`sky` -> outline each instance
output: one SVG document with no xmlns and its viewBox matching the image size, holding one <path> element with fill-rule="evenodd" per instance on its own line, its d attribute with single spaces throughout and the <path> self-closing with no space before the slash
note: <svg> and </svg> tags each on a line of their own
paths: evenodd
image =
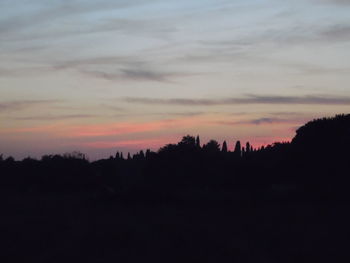
<svg viewBox="0 0 350 263">
<path fill-rule="evenodd" d="M 350 0 L 118 0 L 0 0 L 0 153 L 20 159 L 29 156 L 38 158 L 42 155 L 75 151 L 85 152 L 91 159 L 104 158 L 117 151 L 130 152 L 149 148 L 156 150 L 165 144 L 178 142 L 185 134 L 200 135 L 203 143 L 211 139 L 226 140 L 231 150 L 236 140 L 249 141 L 256 147 L 279 141 L 288 141 L 294 136 L 296 128 L 315 118 L 350 112 Z"/>
</svg>

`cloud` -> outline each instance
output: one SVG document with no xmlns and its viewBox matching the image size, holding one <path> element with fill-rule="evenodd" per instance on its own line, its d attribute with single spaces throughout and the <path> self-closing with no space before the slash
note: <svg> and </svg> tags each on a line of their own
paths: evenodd
<svg viewBox="0 0 350 263">
<path fill-rule="evenodd" d="M 232 126 L 237 125 L 255 125 L 274 124 L 293 124 L 297 123 L 298 125 L 299 123 L 301 124 L 305 122 L 305 119 L 286 119 L 270 117 L 261 117 L 263 118 L 251 119 L 253 120 L 235 121 L 219 121 L 215 122 L 215 124 Z"/>
<path fill-rule="evenodd" d="M 195 112 L 191 111 L 192 112 L 173 112 L 151 113 L 137 114 L 137 116 L 178 116 L 187 117 L 198 116 L 210 113 L 208 112 L 198 112 L 200 111 Z"/>
<path fill-rule="evenodd" d="M 233 98 L 211 99 L 198 99 L 176 98 L 165 99 L 159 98 L 131 97 L 127 97 L 120 99 L 123 101 L 129 103 L 139 104 L 160 105 L 168 105 L 191 106 L 206 106 L 229 105 L 254 104 L 290 104 L 321 105 L 350 105 L 350 97 L 326 96 L 316 96 L 312 95 L 302 96 L 269 96 L 250 95 L 240 98 Z"/>
<path fill-rule="evenodd" d="M 99 117 L 98 115 L 82 114 L 71 114 L 67 115 L 44 115 L 38 116 L 22 117 L 18 117 L 13 119 L 27 121 L 37 120 L 44 121 L 49 120 L 47 121 L 54 120 L 58 120 L 77 119 L 83 119 Z"/>
<path fill-rule="evenodd" d="M 168 113 L 164 113 L 161 115 L 166 115 L 181 116 L 186 116 L 190 117 L 193 116 L 197 116 L 206 114 L 206 112 L 170 112 Z"/>
<path fill-rule="evenodd" d="M 350 23 L 340 22 L 326 25 L 321 23 L 317 24 L 304 24 L 300 23 L 293 26 L 283 26 L 271 28 L 267 27 L 258 31 L 254 34 L 235 35 L 234 37 L 226 38 L 220 38 L 216 40 L 207 40 L 197 41 L 201 48 L 192 54 L 181 59 L 197 62 L 206 61 L 218 61 L 228 62 L 234 60 L 235 62 L 240 61 L 247 62 L 264 62 L 268 61 L 273 62 L 270 57 L 262 56 L 260 49 L 283 47 L 289 47 L 301 44 L 311 46 L 350 41 Z"/>
<path fill-rule="evenodd" d="M 16 67 L 8 68 L 0 68 L 0 78 L 3 77 L 15 77 L 31 75 L 42 74 L 49 73 L 53 71 L 53 68 L 50 66 L 29 66 L 27 67 L 20 67 L 14 68 Z"/>
<path fill-rule="evenodd" d="M 13 111 L 24 110 L 31 107 L 43 105 L 47 105 L 62 102 L 59 100 L 23 100 L 19 101 L 16 101 L 0 102 L 0 113 L 3 112 Z"/>
<path fill-rule="evenodd" d="M 136 80 L 148 80 L 163 81 L 167 80 L 167 78 L 173 74 L 157 72 L 155 72 L 144 70 L 126 69 L 122 69 L 121 72 L 123 77 L 126 78 Z"/>
<path fill-rule="evenodd" d="M 94 70 L 82 70 L 81 72 L 89 75 L 94 77 L 101 78 L 108 80 L 115 80 L 138 81 L 145 81 L 166 82 L 172 82 L 171 79 L 178 77 L 184 77 L 194 75 L 194 74 L 183 72 L 163 72 L 155 70 L 135 69 L 122 69 L 117 72 L 110 72 Z"/>
<path fill-rule="evenodd" d="M 39 3 L 34 4 L 31 9 L 30 9 L 21 3 L 16 3 L 19 5 L 23 5 L 23 8 L 28 8 L 28 10 L 35 10 L 31 12 L 30 11 L 12 16 L 7 19 L 2 19 L 0 26 L 0 33 L 4 34 L 10 32 L 23 30 L 35 26 L 41 26 L 46 23 L 59 19 L 63 19 L 69 17 L 75 17 L 81 15 L 113 10 L 114 9 L 120 9 L 145 3 L 145 0 L 136 0 L 132 1 L 120 0 L 119 1 L 103 0 L 98 2 L 91 0 L 77 0 L 73 1 L 53 1 L 49 4 Z M 10 2 L 15 6 L 17 4 Z"/>
<path fill-rule="evenodd" d="M 112 66 L 121 65 L 125 67 L 140 66 L 138 67 L 145 66 L 146 64 L 146 60 L 139 57 L 134 56 L 130 55 L 131 56 L 100 56 L 87 58 L 75 59 L 67 59 L 59 60 L 55 61 L 54 68 L 57 70 L 76 68 L 78 68 L 86 66 L 91 66 L 110 65 Z"/>
<path fill-rule="evenodd" d="M 161 70 L 154 66 L 149 60 L 144 57 L 142 60 L 138 55 L 122 56 L 100 57 L 81 59 L 62 61 L 58 61 L 54 63 L 53 70 L 67 70 L 72 69 L 93 77 L 109 80 L 139 81 L 172 82 L 174 78 L 188 77 L 201 74 L 199 73 L 183 72 L 179 71 L 175 72 Z"/>
<path fill-rule="evenodd" d="M 325 46 L 329 47 L 330 44 L 345 43 L 350 41 L 350 24 L 337 23 L 325 26 L 321 24 L 317 25 L 302 24 L 294 26 L 283 26 L 271 29 L 267 28 L 262 29 L 254 34 L 236 35 L 225 38 L 221 37 L 216 40 L 201 40 L 196 43 L 200 46 L 191 53 L 179 55 L 175 62 L 190 64 L 195 64 L 202 65 L 207 62 L 211 66 L 215 63 L 224 63 L 233 65 L 237 71 L 243 69 L 259 67 L 265 69 L 267 65 L 276 67 L 279 69 L 283 68 L 295 70 L 304 74 L 313 74 L 317 75 L 332 74 L 349 74 L 350 68 L 345 65 L 339 67 L 333 64 L 317 63 L 310 61 L 304 61 L 297 57 L 290 58 L 281 56 L 274 56 L 266 55 L 280 51 L 285 52 L 284 49 L 295 47 L 302 45 L 309 49 L 314 47 Z"/>
<path fill-rule="evenodd" d="M 315 2 L 320 2 L 333 4 L 340 5 L 350 5 L 350 1 L 348 0 L 312 0 Z"/>
<path fill-rule="evenodd" d="M 129 122 L 121 123 L 112 123 L 104 125 L 87 125 L 74 127 L 70 132 L 69 136 L 74 137 L 98 137 L 113 136 L 127 134 L 142 133 L 154 131 L 171 127 L 178 121 L 172 120 L 164 120 L 162 121 L 158 121 L 142 123 L 127 123 Z"/>
<path fill-rule="evenodd" d="M 127 110 L 124 108 L 119 106 L 113 105 L 103 104 L 103 103 L 98 106 L 101 108 L 102 108 L 110 110 L 114 112 L 124 112 Z"/>
<path fill-rule="evenodd" d="M 37 74 L 41 74 L 47 72 L 54 72 L 68 70 L 73 70 L 92 77 L 113 81 L 119 80 L 120 81 L 148 81 L 172 83 L 174 79 L 199 75 L 200 73 L 183 72 L 179 71 L 175 72 L 168 72 L 158 69 L 145 60 L 138 59 L 132 56 L 127 57 L 119 56 L 114 57 L 100 57 L 84 59 L 77 59 L 75 60 L 43 62 L 48 64 L 44 66 L 29 66 L 25 68 L 0 68 L 0 77 L 10 77 Z"/>
<path fill-rule="evenodd" d="M 320 37 L 321 36 L 325 39 L 335 40 L 339 40 L 339 41 L 343 40 L 345 41 L 350 40 L 350 25 L 346 25 L 338 24 L 336 25 L 334 25 L 324 30 L 320 33 Z"/>
<path fill-rule="evenodd" d="M 288 123 L 291 121 L 287 119 L 274 118 L 268 117 L 263 117 L 265 118 L 252 119 L 254 120 L 239 122 L 241 124 L 246 124 L 244 123 L 257 125 L 264 124 L 273 124 Z"/>
</svg>

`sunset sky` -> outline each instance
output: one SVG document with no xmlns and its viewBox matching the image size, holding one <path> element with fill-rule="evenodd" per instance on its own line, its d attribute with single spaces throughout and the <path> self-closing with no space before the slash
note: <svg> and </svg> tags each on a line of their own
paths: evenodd
<svg viewBox="0 0 350 263">
<path fill-rule="evenodd" d="M 37 157 L 50 153 L 61 153 L 77 150 L 86 153 L 92 159 L 102 158 L 121 150 L 125 153 L 148 148 L 155 150 L 164 144 L 177 142 L 185 134 L 200 135 L 204 143 L 210 139 L 227 140 L 230 150 L 238 139 L 244 143 L 248 140 L 255 146 L 292 139 L 297 127 L 314 118 L 350 112 L 350 0 L 119 0 L 0 0 L 0 153 L 20 159 L 28 156 Z"/>
</svg>

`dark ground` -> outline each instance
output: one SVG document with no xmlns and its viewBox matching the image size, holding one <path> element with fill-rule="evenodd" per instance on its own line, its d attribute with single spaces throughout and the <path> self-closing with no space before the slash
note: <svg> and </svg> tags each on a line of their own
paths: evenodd
<svg viewBox="0 0 350 263">
<path fill-rule="evenodd" d="M 0 262 L 34 262 L 38 263 L 63 262 L 235 262 L 273 263 L 306 262 L 349 262 L 350 226 L 350 115 L 340 115 L 335 117 L 313 121 L 300 128 L 291 143 L 277 143 L 268 147 L 244 152 L 239 148 L 233 152 L 219 149 L 215 140 L 201 147 L 195 137 L 187 136 L 177 145 L 168 145 L 156 153 L 142 152 L 126 160 L 117 155 L 108 159 L 90 163 L 81 155 L 67 156 L 49 155 L 40 160 L 28 159 L 21 161 L 0 158 Z"/>
<path fill-rule="evenodd" d="M 71 195 L 12 195 L 2 193 L 1 199 L 6 202 L 2 207 L 1 223 L 2 255 L 8 260 L 3 262 L 62 262 L 66 261 L 91 262 L 138 262 L 142 261 L 151 262 L 322 262 L 337 261 L 347 255 L 349 238 L 348 217 L 349 206 L 348 202 L 327 203 L 314 201 L 286 200 L 227 201 L 167 201 L 161 202 L 124 200 L 120 199 L 100 200 Z"/>
</svg>

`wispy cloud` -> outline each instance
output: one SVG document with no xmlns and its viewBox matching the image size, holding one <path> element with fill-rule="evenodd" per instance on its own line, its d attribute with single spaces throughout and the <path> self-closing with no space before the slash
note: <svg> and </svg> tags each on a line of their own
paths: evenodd
<svg viewBox="0 0 350 263">
<path fill-rule="evenodd" d="M 263 118 L 258 118 L 249 120 L 233 121 L 218 121 L 214 122 L 215 124 L 232 126 L 239 125 L 254 125 L 277 124 L 301 124 L 305 122 L 305 118 L 303 119 L 300 118 L 296 119 L 291 118 L 291 119 L 286 118 L 286 119 L 281 118 L 265 117 L 261 117 Z"/>
<path fill-rule="evenodd" d="M 100 117 L 99 115 L 85 114 L 69 114 L 65 115 L 46 115 L 34 116 L 20 117 L 12 118 L 16 120 L 30 121 L 34 120 L 45 121 L 58 120 L 77 119 L 84 119 Z"/>
<path fill-rule="evenodd" d="M 185 71 L 172 71 L 161 69 L 157 66 L 145 55 L 142 57 L 136 55 L 123 56 L 99 57 L 61 61 L 54 62 L 53 70 L 75 70 L 82 73 L 97 78 L 109 80 L 138 81 L 172 82 L 174 79 L 193 76 L 201 73 Z"/>
<path fill-rule="evenodd" d="M 350 5 L 350 1 L 348 0 L 312 0 L 313 2 L 318 3 L 327 3 L 339 5 Z"/>
<path fill-rule="evenodd" d="M 32 56 L 31 58 L 53 70 L 71 69 L 95 78 L 101 78 L 106 80 L 173 82 L 173 79 L 195 75 L 187 71 L 165 70 L 158 61 L 171 64 L 181 70 L 181 63 L 185 63 L 191 66 L 200 66 L 206 63 L 235 63 L 238 70 L 242 64 L 251 66 L 272 65 L 297 68 L 308 74 L 310 73 L 323 74 L 327 72 L 348 74 L 350 69 L 305 65 L 275 60 L 263 56 L 267 53 L 266 48 L 271 49 L 299 44 L 325 44 L 333 42 L 350 40 L 350 26 L 342 23 L 327 26 L 299 24 L 295 26 L 284 25 L 264 28 L 257 27 L 252 31 L 234 34 L 228 31 L 225 37 L 214 38 L 202 35 L 201 40 L 189 38 L 185 41 L 180 38 L 189 33 L 181 27 L 182 12 L 170 17 L 158 16 L 154 18 L 145 16 L 141 16 L 136 19 L 132 15 L 121 18 L 111 11 L 132 7 L 149 6 L 150 2 L 145 0 L 129 1 L 117 1 L 105 0 L 97 2 L 90 0 L 84 1 L 78 0 L 74 1 L 55 1 L 50 5 L 42 3 L 33 11 L 3 19 L 0 23 L 0 39 L 4 40 L 19 37 L 19 41 L 26 37 L 31 41 L 36 37 L 44 37 L 51 40 L 40 40 L 41 48 L 27 46 L 29 56 L 30 48 L 36 48 L 35 53 L 39 54 L 45 43 L 51 48 L 57 46 L 52 44 L 63 36 L 72 37 L 68 45 L 64 41 L 63 48 L 71 48 L 70 44 L 79 43 L 82 34 L 114 31 L 128 37 L 143 36 L 149 39 L 157 36 L 163 41 L 169 33 L 175 33 L 175 37 L 180 37 L 179 45 L 183 44 L 186 48 L 181 51 L 176 45 L 168 50 L 163 54 L 157 50 L 152 58 L 148 52 L 142 53 L 140 47 L 128 53 L 133 55 L 123 57 L 114 55 L 97 58 L 78 59 L 74 60 L 63 54 L 63 61 L 58 61 L 50 56 Z M 35 71 L 37 69 L 4 69 L 0 75 L 18 74 Z M 228 1 L 221 1 L 217 3 L 209 1 L 211 7 L 220 8 L 226 5 Z M 331 2 L 339 4 L 345 4 L 349 2 L 345 0 L 318 0 L 314 2 Z M 86 19 L 86 15 L 93 13 L 95 17 L 93 21 Z M 43 69 L 38 68 L 36 72 L 41 73 Z M 105 12 L 104 15 L 95 15 L 100 12 Z M 12 43 L 6 47 L 12 49 Z M 189 21 L 200 18 L 196 13 L 196 18 Z M 177 55 L 168 56 L 172 52 Z M 178 42 L 172 39 L 172 43 Z M 154 47 L 159 48 L 157 43 Z M 51 22 L 55 24 L 52 28 Z M 19 45 L 23 48 L 23 44 Z"/>
<path fill-rule="evenodd" d="M 3 112 L 16 111 L 20 110 L 24 110 L 31 107 L 37 106 L 48 105 L 61 102 L 60 100 L 22 100 L 20 101 L 14 101 L 0 102 L 0 113 Z"/>
<path fill-rule="evenodd" d="M 190 117 L 190 115 L 182 118 L 167 119 L 145 122 L 110 122 L 95 124 L 73 125 L 65 123 L 54 123 L 47 125 L 40 125 L 28 127 L 16 128 L 12 128 L 0 130 L 0 133 L 15 136 L 21 136 L 25 133 L 31 133 L 54 136 L 67 139 L 72 139 L 76 138 L 85 139 L 112 140 L 117 138 L 126 136 L 129 138 L 138 135 L 143 135 L 153 133 L 163 132 L 172 129 L 176 129 L 180 127 L 186 128 L 198 125 L 202 121 Z"/>
<path fill-rule="evenodd" d="M 191 106 L 214 106 L 218 105 L 253 104 L 298 104 L 321 105 L 350 105 L 350 97 L 324 96 L 316 96 L 312 95 L 306 96 L 269 96 L 250 95 L 240 98 L 233 98 L 211 99 L 199 99 L 177 98 L 171 98 L 167 99 L 157 98 L 133 97 L 127 97 L 120 99 L 123 101 L 128 103 L 143 104 L 156 105 L 154 104 L 163 105 L 168 105 Z"/>
<path fill-rule="evenodd" d="M 145 81 L 166 82 L 173 82 L 173 78 L 185 77 L 195 75 L 187 72 L 164 72 L 156 70 L 146 69 L 139 69 L 135 68 L 133 69 L 121 69 L 116 72 L 112 72 L 93 70 L 83 70 L 80 72 L 94 77 L 101 78 L 108 80 L 139 81 Z"/>
<path fill-rule="evenodd" d="M 265 124 L 276 124 L 285 123 L 289 123 L 292 121 L 288 119 L 273 118 L 269 117 L 263 117 L 265 118 L 252 119 L 254 120 L 246 121 L 241 121 L 237 123 L 240 124 L 252 124 L 256 125 Z"/>
<path fill-rule="evenodd" d="M 91 77 L 114 81 L 148 81 L 173 83 L 175 79 L 184 78 L 198 75 L 203 73 L 179 71 L 167 71 L 159 69 L 149 62 L 139 60 L 131 56 L 129 57 L 113 57 L 109 58 L 103 57 L 96 58 L 71 60 L 58 62 L 52 61 L 42 61 L 43 66 L 32 66 L 17 68 L 19 67 L 11 68 L 0 68 L 0 77 L 5 77 L 24 76 L 34 74 L 42 74 L 48 72 L 54 72 L 68 70 L 72 70 Z"/>
<path fill-rule="evenodd" d="M 0 30 L 2 34 L 15 31 L 19 31 L 30 27 L 42 25 L 46 23 L 61 19 L 87 14 L 95 13 L 103 11 L 109 11 L 115 9 L 120 9 L 145 3 L 145 0 L 126 1 L 122 0 L 118 1 L 104 0 L 98 2 L 89 0 L 82 1 L 80 0 L 74 1 L 53 1 L 49 4 L 42 3 L 37 3 L 34 5 L 35 9 L 31 8 L 32 12 L 27 12 L 24 14 L 19 14 L 6 19 L 2 19 Z M 13 5 L 18 5 L 23 4 L 13 0 Z"/>
<path fill-rule="evenodd" d="M 189 55 L 183 56 L 179 59 L 190 62 L 219 62 L 252 63 L 265 63 L 293 67 L 297 68 L 301 65 L 310 68 L 324 69 L 325 73 L 328 69 L 332 72 L 332 67 L 328 65 L 320 65 L 316 66 L 303 63 L 283 63 L 284 59 L 279 61 L 270 57 L 264 56 L 263 51 L 273 52 L 277 48 L 288 48 L 300 45 L 307 45 L 308 48 L 322 46 L 334 43 L 350 42 L 350 24 L 343 22 L 336 22 L 324 24 L 305 23 L 300 22 L 292 26 L 283 25 L 281 26 L 261 28 L 254 33 L 232 35 L 228 34 L 228 37 L 222 37 L 215 40 L 201 40 L 196 43 L 201 47 Z"/>
<path fill-rule="evenodd" d="M 350 40 L 350 24 L 345 25 L 343 24 L 336 24 L 322 31 L 320 34 L 324 39 L 337 40 Z M 350 4 L 350 1 L 347 2 Z"/>
<path fill-rule="evenodd" d="M 171 120 L 153 121 L 154 122 L 137 123 L 131 123 L 127 122 L 119 123 L 110 123 L 103 125 L 86 125 L 74 127 L 71 130 L 67 135 L 73 137 L 100 137 L 113 136 L 127 134 L 144 133 L 158 130 L 167 129 L 173 127 L 177 123 L 182 122 L 183 121 L 169 119 Z"/>
</svg>

